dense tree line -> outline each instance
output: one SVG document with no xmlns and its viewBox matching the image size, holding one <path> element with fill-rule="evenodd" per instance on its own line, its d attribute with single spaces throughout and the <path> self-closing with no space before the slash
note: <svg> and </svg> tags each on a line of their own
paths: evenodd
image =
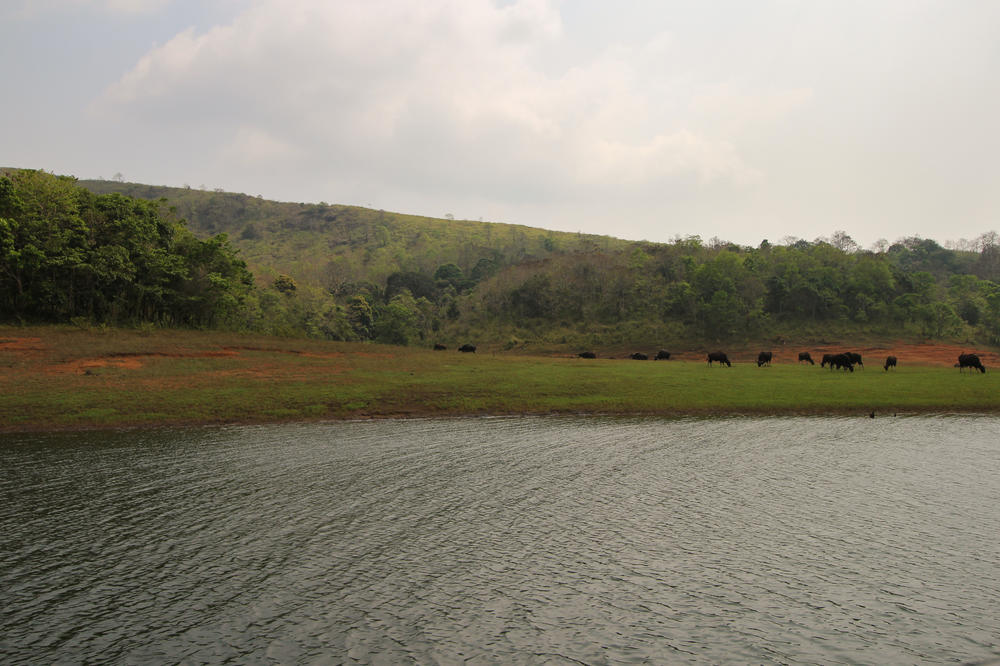
<svg viewBox="0 0 1000 666">
<path fill-rule="evenodd" d="M 118 194 L 96 195 L 77 185 L 74 179 L 38 171 L 16 170 L 0 176 L 0 317 L 8 321 L 69 321 L 77 318 L 96 323 L 121 324 L 148 322 L 172 326 L 216 326 L 233 324 L 243 317 L 246 298 L 253 286 L 253 277 L 222 235 L 201 241 L 163 210 L 162 203 L 140 200 Z"/>
<path fill-rule="evenodd" d="M 668 244 L 638 244 L 628 252 L 560 256 L 506 270 L 481 286 L 465 304 L 463 314 L 484 330 L 499 320 L 513 322 L 520 330 L 573 329 L 588 331 L 628 329 L 659 331 L 669 337 L 722 341 L 805 333 L 816 336 L 856 331 L 935 338 L 960 336 L 1000 344 L 1000 287 L 995 234 L 982 236 L 978 251 L 949 250 L 928 239 L 904 238 L 881 251 L 862 251 L 851 242 L 846 250 L 824 239 L 773 246 L 765 241 L 756 249 L 720 242 L 707 247 L 695 236 Z"/>
<path fill-rule="evenodd" d="M 383 283 L 364 281 L 348 283 L 336 294 L 340 339 L 366 339 L 399 344 L 425 344 L 440 340 L 478 340 L 515 344 L 526 341 L 589 345 L 689 341 L 717 342 L 789 337 L 846 337 L 859 333 L 910 337 L 975 339 L 1000 345 L 1000 275 L 995 238 L 985 234 L 976 251 L 945 249 L 930 239 L 904 238 L 880 251 L 860 250 L 841 233 L 839 247 L 826 238 L 774 246 L 765 242 L 755 249 L 728 243 L 705 244 L 695 236 L 665 244 L 635 243 L 626 251 L 555 252 L 544 258 L 506 264 L 501 256 L 494 270 L 468 275 L 454 263 L 440 265 L 434 272 L 398 271 L 389 275 Z"/>
</svg>

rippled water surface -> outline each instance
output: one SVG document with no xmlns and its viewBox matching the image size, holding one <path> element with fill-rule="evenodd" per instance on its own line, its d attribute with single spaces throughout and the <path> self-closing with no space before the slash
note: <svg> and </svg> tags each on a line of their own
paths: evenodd
<svg viewBox="0 0 1000 666">
<path fill-rule="evenodd" d="M 0 437 L 0 661 L 7 663 L 113 662 L 310 663 L 679 663 L 898 663 L 989 662 L 1000 654 L 1000 424 L 996 417 L 816 418 L 681 420 L 586 418 L 524 418 L 370 422 Z"/>
</svg>

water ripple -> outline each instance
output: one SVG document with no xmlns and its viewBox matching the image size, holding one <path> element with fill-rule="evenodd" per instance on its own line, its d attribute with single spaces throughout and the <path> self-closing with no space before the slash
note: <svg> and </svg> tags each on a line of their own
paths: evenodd
<svg viewBox="0 0 1000 666">
<path fill-rule="evenodd" d="M 681 420 L 593 418 L 512 418 L 206 428 L 146 433 L 92 433 L 0 438 L 0 655 L 5 663 L 83 662 L 340 663 L 898 663 L 990 660 L 1000 652 L 1000 620 L 994 610 L 1000 566 L 1000 420 L 988 416 L 887 419 L 816 418 Z"/>
</svg>

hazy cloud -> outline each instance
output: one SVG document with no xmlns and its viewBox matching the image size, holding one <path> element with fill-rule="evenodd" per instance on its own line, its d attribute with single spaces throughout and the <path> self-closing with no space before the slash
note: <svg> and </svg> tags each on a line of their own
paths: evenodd
<svg viewBox="0 0 1000 666">
<path fill-rule="evenodd" d="M 0 58 L 17 63 L 30 51 L 31 66 L 9 71 L 17 103 L 0 106 L 0 144 L 11 163 L 85 176 L 123 172 L 127 178 L 163 184 L 200 183 L 287 200 L 354 203 L 407 212 L 477 218 L 661 240 L 692 233 L 751 243 L 792 235 L 810 239 L 842 228 L 865 246 L 881 236 L 972 237 L 999 224 L 1000 134 L 995 127 L 1000 110 L 998 27 L 1000 4 L 983 0 L 887 0 L 877 3 L 783 0 L 649 3 L 642 0 L 335 0 L 13 0 L 0 6 Z"/>
<path fill-rule="evenodd" d="M 544 196 L 543 190 L 555 197 L 624 188 L 648 188 L 676 178 L 747 184 L 760 177 L 731 142 L 700 133 L 659 112 L 662 104 L 644 90 L 649 77 L 647 58 L 670 47 L 663 35 L 625 52 L 618 48 L 560 73 L 546 73 L 540 65 L 539 52 L 562 39 L 562 23 L 554 5 L 544 0 L 522 0 L 501 7 L 487 0 L 366 1 L 273 0 L 261 2 L 232 22 L 199 35 L 189 29 L 149 52 L 101 98 L 96 108 L 105 113 L 139 116 L 165 127 L 185 128 L 202 124 L 238 128 L 225 154 L 242 162 L 268 161 L 270 151 L 233 149 L 242 138 L 267 136 L 286 156 L 300 155 L 303 168 L 322 169 L 333 182 L 348 169 L 395 187 L 444 190 L 472 186 L 496 196 Z"/>
</svg>

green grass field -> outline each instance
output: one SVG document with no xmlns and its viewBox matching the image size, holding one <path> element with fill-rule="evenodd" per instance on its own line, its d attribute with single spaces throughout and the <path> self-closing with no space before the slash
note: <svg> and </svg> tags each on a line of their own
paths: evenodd
<svg viewBox="0 0 1000 666">
<path fill-rule="evenodd" d="M 701 361 L 641 361 L 479 353 L 475 354 L 364 344 L 335 343 L 210 332 L 97 330 L 48 327 L 44 328 L 0 328 L 0 429 L 8 431 L 206 423 L 451 415 L 577 413 L 683 415 L 742 414 L 882 414 L 924 412 L 1000 412 L 1000 380 L 995 372 L 965 374 L 951 367 L 908 366 L 886 373 L 876 366 L 849 374 L 787 362 L 761 368 L 750 362 L 711 368 Z"/>
</svg>

